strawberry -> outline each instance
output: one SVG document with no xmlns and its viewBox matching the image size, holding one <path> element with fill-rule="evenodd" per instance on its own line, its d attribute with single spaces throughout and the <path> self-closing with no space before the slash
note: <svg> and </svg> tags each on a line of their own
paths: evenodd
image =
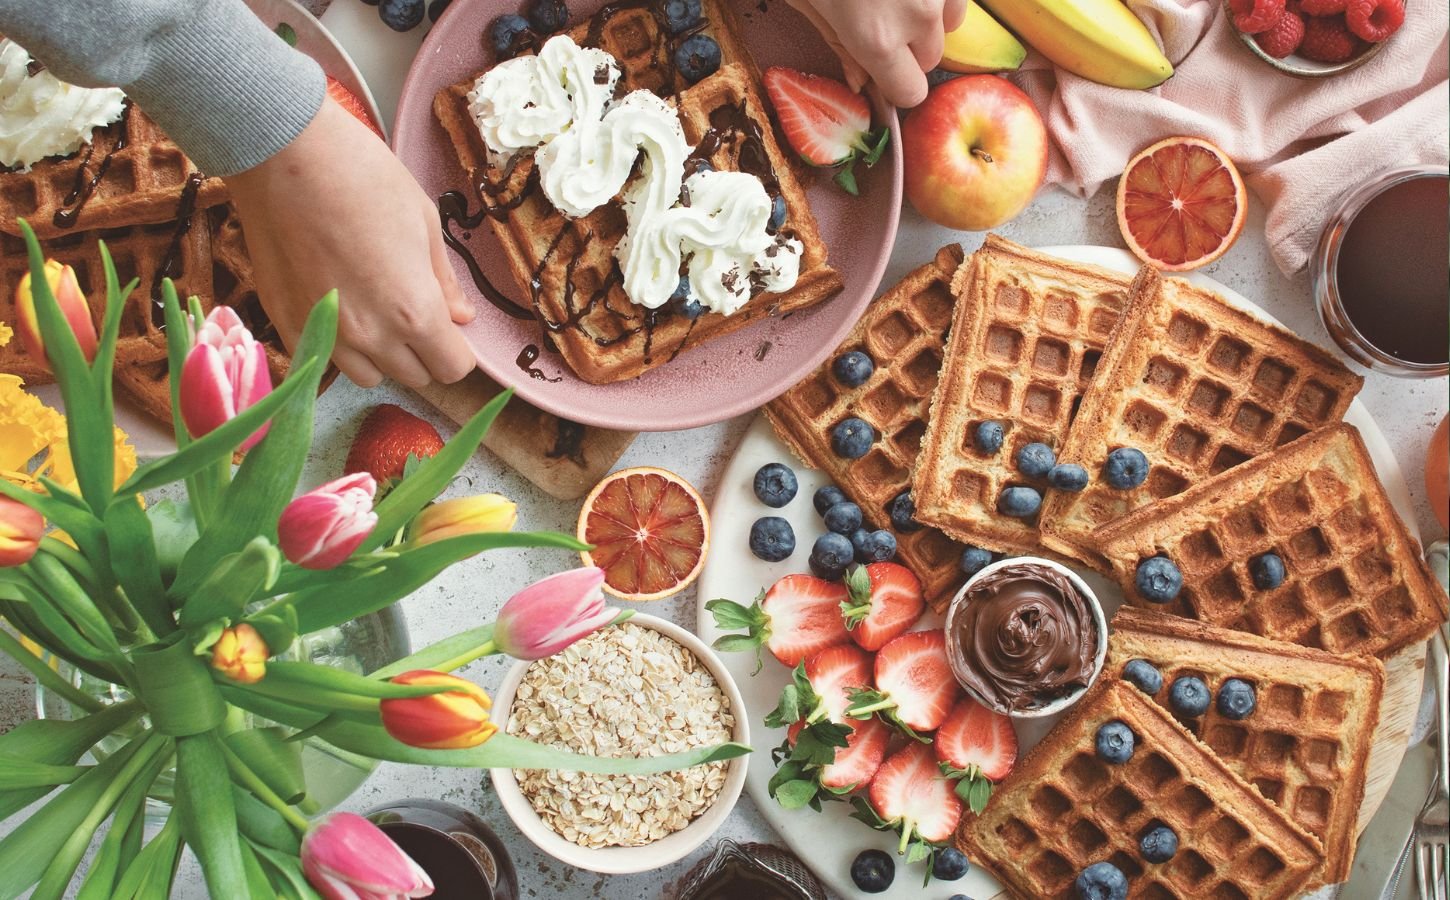
<svg viewBox="0 0 1450 900">
<path fill-rule="evenodd" d="M 858 191 L 853 169 L 858 160 L 871 167 L 881 158 L 889 140 L 889 130 L 885 126 L 871 130 L 871 108 L 865 97 L 852 91 L 839 81 L 778 66 L 765 70 L 764 83 L 782 130 L 788 142 L 808 164 L 823 167 L 840 167 L 834 180 L 850 194 L 857 195 Z"/>
<path fill-rule="evenodd" d="M 435 428 L 424 420 L 393 404 L 381 404 L 374 407 L 363 420 L 345 462 L 345 473 L 369 472 L 377 482 L 381 493 L 404 475 L 409 465 L 434 455 L 442 449 L 444 442 Z"/>
<path fill-rule="evenodd" d="M 858 798 L 853 804 L 857 810 L 854 816 L 876 829 L 896 832 L 901 836 L 897 853 L 906 853 L 908 863 L 932 856 L 936 847 L 953 835 L 964 808 L 949 780 L 940 773 L 931 747 L 913 742 L 886 760 L 878 770 L 870 783 L 867 802 Z"/>
<path fill-rule="evenodd" d="M 810 724 L 822 721 L 841 723 L 846 721 L 845 711 L 849 704 L 848 695 L 854 690 L 870 684 L 872 674 L 871 657 L 853 644 L 845 643 L 824 649 L 796 667 L 792 682 L 784 689 L 778 706 L 764 721 L 769 727 L 778 727 L 800 721 Z"/>
<path fill-rule="evenodd" d="M 893 639 L 908 631 L 922 615 L 926 605 L 920 582 L 912 572 L 903 566 L 890 562 L 877 562 L 864 567 L 857 566 L 847 573 L 846 581 L 849 597 L 842 605 L 841 610 L 852 638 L 864 650 L 876 651 Z"/>
<path fill-rule="evenodd" d="M 329 75 L 326 79 L 326 89 L 328 96 L 336 102 L 344 109 L 372 130 L 381 139 L 385 139 L 383 133 L 374 121 L 366 106 L 360 98 L 344 86 L 335 78 Z"/>
<path fill-rule="evenodd" d="M 854 688 L 868 683 L 871 675 L 871 657 L 851 643 L 846 643 L 825 649 L 796 667 L 776 709 L 764 719 L 769 727 L 788 725 L 786 744 L 776 751 L 778 768 L 769 785 L 769 793 L 788 809 L 809 805 L 818 809 L 823 796 L 846 794 L 869 781 L 882 760 L 891 731 L 876 720 L 854 721 L 844 716 L 848 693 Z"/>
<path fill-rule="evenodd" d="M 723 630 L 746 629 L 746 634 L 725 635 L 715 641 L 714 648 L 726 652 L 755 649 L 759 661 L 759 647 L 764 646 L 784 665 L 794 667 L 824 649 L 850 641 L 839 607 L 846 594 L 845 586 L 807 575 L 794 574 L 783 577 L 767 591 L 763 591 L 750 608 L 726 599 L 710 600 L 705 607 L 714 614 L 717 627 Z"/>
<path fill-rule="evenodd" d="M 820 770 L 819 779 L 822 786 L 836 795 L 852 792 L 869 783 L 881 765 L 892 736 L 891 729 L 880 721 L 874 720 L 849 721 L 848 726 L 851 730 L 846 748 L 837 750 L 834 761 Z"/>
<path fill-rule="evenodd" d="M 877 714 L 912 737 L 922 741 L 921 733 L 936 730 L 947 717 L 958 694 L 958 687 L 947 656 L 944 631 L 938 629 L 905 633 L 885 645 L 877 654 L 874 667 L 874 688 L 853 692 L 847 714 L 855 719 Z"/>
<path fill-rule="evenodd" d="M 1010 718 L 995 712 L 970 697 L 962 697 L 934 737 L 934 747 L 943 773 L 957 780 L 956 793 L 967 803 L 974 813 L 979 813 L 984 809 L 991 792 L 992 783 L 1001 781 L 1013 769 L 1018 753 L 1017 737 Z"/>
</svg>

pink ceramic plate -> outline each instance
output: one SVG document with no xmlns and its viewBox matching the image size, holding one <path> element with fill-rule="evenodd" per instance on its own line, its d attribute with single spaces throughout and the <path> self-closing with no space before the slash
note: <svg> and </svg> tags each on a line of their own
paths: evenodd
<svg viewBox="0 0 1450 900">
<path fill-rule="evenodd" d="M 477 302 L 478 317 L 464 330 L 485 373 L 543 409 L 585 424 L 624 430 L 662 431 L 694 427 L 721 421 L 759 407 L 801 379 L 841 342 L 878 287 L 895 237 L 902 194 L 902 168 L 896 112 L 873 93 L 874 119 L 888 122 L 892 132 L 891 150 L 873 170 L 860 170 L 861 196 L 852 198 L 831 183 L 828 172 L 810 173 L 808 194 L 833 266 L 843 275 L 844 291 L 826 303 L 787 317 L 767 319 L 710 342 L 637 379 L 599 387 L 577 379 L 559 357 L 545 354 L 536 364 L 541 376 L 531 379 L 517 363 L 524 346 L 540 343 L 540 328 L 535 321 L 514 319 L 485 300 L 475 288 L 465 262 L 456 254 L 450 255 L 459 281 Z M 432 197 L 454 189 L 472 196 L 447 137 L 432 115 L 432 98 L 442 88 L 482 69 L 493 60 L 483 32 L 497 14 L 523 12 L 524 0 L 455 0 L 427 36 L 405 80 L 394 126 L 394 149 Z M 761 69 L 778 64 L 840 78 L 839 62 L 811 26 L 782 0 L 760 0 L 740 10 L 745 37 Z M 466 241 L 490 280 L 518 301 L 526 299 L 509 272 L 504 255 L 487 227 L 471 233 Z M 570 3 L 571 15 L 577 20 L 603 5 L 597 0 Z"/>
</svg>

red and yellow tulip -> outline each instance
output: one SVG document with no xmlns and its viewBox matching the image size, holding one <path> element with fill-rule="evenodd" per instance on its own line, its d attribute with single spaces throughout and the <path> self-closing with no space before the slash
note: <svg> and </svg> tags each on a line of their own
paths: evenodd
<svg viewBox="0 0 1450 900">
<path fill-rule="evenodd" d="M 490 720 L 491 700 L 483 689 L 470 681 L 446 673 L 428 670 L 413 670 L 391 678 L 391 683 L 409 685 L 447 685 L 456 689 L 419 697 L 385 699 L 380 702 L 380 715 L 385 729 L 395 739 L 410 746 L 426 749 L 462 749 L 476 746 L 485 742 L 497 731 L 497 726 Z"/>
<path fill-rule="evenodd" d="M 73 332 L 86 361 L 94 361 L 98 348 L 98 337 L 87 300 L 81 289 L 73 268 L 53 260 L 46 260 L 44 267 L 46 279 L 63 315 Z M 28 355 L 37 360 L 48 361 L 34 303 L 31 275 L 28 271 L 17 284 L 14 299 L 16 310 L 18 333 Z"/>
<path fill-rule="evenodd" d="M 224 630 L 212 648 L 211 666 L 231 680 L 246 684 L 256 683 L 265 676 L 267 660 L 272 653 L 261 635 L 251 624 L 240 623 Z"/>
</svg>

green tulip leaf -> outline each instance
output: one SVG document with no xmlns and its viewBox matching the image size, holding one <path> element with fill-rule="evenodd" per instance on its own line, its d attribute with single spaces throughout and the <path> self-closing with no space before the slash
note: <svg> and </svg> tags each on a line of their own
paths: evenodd
<svg viewBox="0 0 1450 900">
<path fill-rule="evenodd" d="M 457 667 L 450 664 L 456 659 L 467 657 L 470 661 L 478 656 L 477 649 L 491 643 L 496 624 L 490 623 L 445 639 L 371 673 L 368 677 L 375 679 L 387 678 L 408 671 L 421 669 L 450 671 Z"/>
<path fill-rule="evenodd" d="M 281 814 L 248 791 L 234 784 L 232 790 L 234 803 L 239 829 L 244 838 L 256 848 L 271 848 L 295 857 L 300 851 L 300 839 L 296 832 Z"/>
<path fill-rule="evenodd" d="M 302 766 L 301 745 L 286 742 L 286 732 L 277 726 L 241 730 L 227 735 L 223 739 L 230 750 L 276 794 L 289 805 L 298 803 L 306 796 L 307 788 Z"/>
<path fill-rule="evenodd" d="M 209 892 L 214 897 L 228 897 L 246 877 L 232 793 L 232 784 L 220 738 L 213 731 L 178 738 L 176 746 L 176 782 L 182 835 L 198 856 Z"/>
<path fill-rule="evenodd" d="M 298 636 L 298 624 L 295 610 L 289 606 L 281 606 L 273 613 L 258 614 L 248 617 L 247 622 L 256 629 L 274 656 L 286 652 Z"/>
<path fill-rule="evenodd" d="M 331 667 L 304 662 L 274 661 L 268 664 L 266 676 L 262 683 L 275 688 L 290 688 L 300 697 L 323 692 L 378 699 L 407 698 L 445 693 L 456 688 L 445 685 L 415 685 L 397 684 Z"/>
<path fill-rule="evenodd" d="M 134 690 L 145 704 L 152 719 L 153 727 L 161 733 L 177 737 L 189 736 L 211 731 L 225 719 L 226 708 L 213 682 L 210 667 L 197 656 L 188 640 L 176 640 L 172 643 L 154 645 L 136 650 L 132 655 L 135 672 Z"/>
<path fill-rule="evenodd" d="M 174 808 L 161 831 L 135 855 L 122 874 L 113 896 L 113 900 L 163 900 L 168 896 L 182 848 L 181 839 L 180 815 Z"/>
<path fill-rule="evenodd" d="M 184 554 L 198 539 L 198 527 L 190 501 L 165 498 L 149 505 L 145 511 L 149 523 L 154 545 L 153 552 L 163 581 L 173 581 Z"/>
<path fill-rule="evenodd" d="M 222 557 L 211 575 L 184 601 L 177 620 L 184 627 L 191 627 L 218 618 L 238 619 L 247 605 L 268 589 L 276 579 L 280 565 L 281 553 L 266 537 L 257 536 L 250 541 L 239 552 Z"/>
<path fill-rule="evenodd" d="M 273 896 L 275 891 L 256 851 L 246 840 L 241 840 L 240 846 L 246 879 L 246 896 L 253 898 L 263 898 Z"/>
<path fill-rule="evenodd" d="M 130 602 L 152 633 L 158 637 L 166 637 L 176 629 L 161 578 L 151 520 L 143 510 L 137 497 L 124 495 L 117 498 L 106 511 L 104 522 L 105 533 L 111 550 L 109 555 L 116 577 Z"/>
<path fill-rule="evenodd" d="M 102 523 L 88 509 L 78 508 L 62 499 L 53 492 L 44 494 L 28 490 L 5 479 L 0 479 L 0 494 L 23 504 L 40 513 L 47 521 L 71 535 L 91 559 L 104 557 L 99 551 L 102 547 Z"/>
<path fill-rule="evenodd" d="M 52 787 L 73 782 L 87 771 L 88 767 L 65 765 L 52 765 L 8 757 L 0 756 L 0 792 L 43 787 Z"/>
<path fill-rule="evenodd" d="M 75 900 L 110 900 L 120 876 L 123 860 L 133 859 L 145 828 L 145 805 L 151 782 L 139 779 L 128 788 L 118 804 L 107 834 L 89 865 Z"/>
<path fill-rule="evenodd" d="M 285 854 L 265 846 L 254 846 L 256 851 L 275 878 L 274 884 L 279 896 L 291 900 L 321 900 L 320 896 L 306 879 L 299 860 L 295 854 Z"/>
</svg>

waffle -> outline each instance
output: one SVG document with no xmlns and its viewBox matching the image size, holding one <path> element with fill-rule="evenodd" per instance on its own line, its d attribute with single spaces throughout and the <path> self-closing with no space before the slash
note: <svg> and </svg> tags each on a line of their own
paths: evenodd
<svg viewBox="0 0 1450 900">
<path fill-rule="evenodd" d="M 910 472 L 927 426 L 927 409 L 938 376 L 955 300 L 948 287 L 964 256 L 960 247 L 954 244 L 939 249 L 933 261 L 919 268 L 872 302 L 838 351 L 811 375 L 767 405 L 764 411 L 778 435 L 806 465 L 825 471 L 860 508 L 872 528 L 890 528 L 888 506 L 897 495 L 910 489 Z M 925 528 L 898 534 L 898 559 L 917 575 L 929 600 L 940 610 L 963 581 L 959 563 L 963 548 L 935 529 Z M 830 430 L 847 415 L 862 418 L 874 427 L 879 437 L 869 454 L 855 461 L 838 457 L 830 446 Z M 854 349 L 864 350 L 877 365 L 871 378 L 858 388 L 845 388 L 829 369 L 836 355 Z"/>
<path fill-rule="evenodd" d="M 1025 758 L 996 790 L 981 817 L 965 816 L 955 839 L 960 848 L 1023 899 L 1074 897 L 1073 882 L 1081 870 L 1098 861 L 1110 861 L 1129 878 L 1129 898 L 1232 898 L 1270 900 L 1295 896 L 1321 863 L 1322 850 L 1315 838 L 1302 830 L 1157 705 L 1125 682 L 1106 680 L 1087 695 Z M 1101 725 L 1114 720 L 1125 722 L 1136 736 L 1136 751 L 1125 765 L 1106 764 L 1094 754 L 1094 736 Z M 1139 835 L 1159 823 L 1169 825 L 1179 836 L 1179 850 L 1167 864 L 1147 864 L 1138 850 Z"/>
<path fill-rule="evenodd" d="M 1446 599 L 1385 493 L 1357 430 L 1341 424 L 1324 428 L 1167 500 L 1142 509 L 1099 532 L 1097 548 L 1110 562 L 1129 604 L 1147 606 L 1132 583 L 1139 560 L 1162 552 L 1183 572 L 1183 589 L 1165 611 L 1214 624 L 1345 655 L 1360 654 L 1385 657 L 1428 636 L 1446 617 Z M 1285 583 L 1269 592 L 1255 588 L 1248 569 L 1250 559 L 1271 549 L 1285 561 Z"/>
<path fill-rule="evenodd" d="M 802 185 L 782 151 L 766 114 L 758 70 L 743 46 L 735 13 L 724 4 L 707 0 L 703 5 L 705 29 L 721 46 L 722 66 L 716 73 L 694 85 L 687 85 L 668 62 L 673 40 L 661 29 L 651 6 L 643 2 L 617 6 L 564 32 L 581 44 L 609 51 L 620 64 L 622 90 L 647 90 L 675 99 L 686 138 L 693 146 L 720 120 L 724 139 L 709 161 L 717 171 L 768 168 L 788 206 L 784 230 L 803 243 L 798 283 L 786 293 L 759 293 L 730 317 L 708 312 L 693 322 L 664 310 L 648 311 L 630 302 L 622 287 L 613 251 L 625 233 L 625 217 L 617 201 L 575 221 L 558 212 L 538 189 L 532 158 L 522 158 L 502 171 L 490 163 L 488 151 L 466 106 L 476 75 L 442 90 L 434 99 L 434 113 L 447 132 L 477 196 L 493 211 L 488 222 L 502 245 L 521 290 L 529 292 L 536 314 L 574 373 L 590 383 L 607 383 L 635 377 L 706 341 L 735 331 L 760 317 L 786 314 L 821 302 L 842 289 L 841 277 L 826 264 L 826 252 Z M 742 165 L 742 151 L 752 157 Z"/>
<path fill-rule="evenodd" d="M 1050 492 L 1038 514 L 1046 547 L 1104 569 L 1107 562 L 1091 549 L 1091 533 L 1147 503 L 1176 495 L 1191 486 L 1324 425 L 1340 421 L 1363 381 L 1319 348 L 1180 278 L 1163 278 L 1146 266 L 1135 279 L 1124 321 L 1108 344 L 1059 457 L 1085 466 L 1094 477 L 1082 493 Z M 1131 446 L 1145 453 L 1151 466 L 1146 484 L 1131 490 L 1114 490 L 1100 474 L 1110 450 Z"/>
<path fill-rule="evenodd" d="M 26 172 L 0 170 L 0 232 L 18 236 L 17 219 L 24 217 L 40 238 L 119 225 L 156 225 L 175 220 L 177 199 L 188 178 L 197 172 L 195 166 L 152 120 L 128 102 L 120 120 L 94 133 L 92 142 L 71 156 L 42 160 Z M 199 206 L 204 208 L 226 201 L 226 187 L 219 178 L 206 178 L 199 187 Z M 57 225 L 55 215 L 63 210 L 74 214 Z"/>
<path fill-rule="evenodd" d="M 1256 686 L 1257 709 L 1239 722 L 1222 717 L 1213 706 L 1198 720 L 1181 721 L 1242 778 L 1255 786 L 1302 828 L 1318 837 L 1325 848 L 1325 865 L 1310 885 L 1338 883 L 1347 880 L 1354 856 L 1371 742 L 1378 720 L 1384 681 L 1384 667 L 1372 657 L 1343 657 L 1162 614 L 1125 607 L 1113 618 L 1106 669 L 1117 674 L 1130 659 L 1146 659 L 1162 672 L 1165 686 L 1155 699 L 1166 706 L 1169 686 L 1181 674 L 1200 676 L 1215 695 L 1225 679 L 1236 676 Z"/>
<path fill-rule="evenodd" d="M 956 274 L 952 287 L 958 301 L 941 382 L 938 386 L 913 483 L 918 518 L 961 541 L 1002 553 L 1042 553 L 1037 522 L 1001 515 L 996 508 L 1000 490 L 1013 484 L 1030 484 L 1045 492 L 1046 480 L 1022 478 L 1013 463 L 1018 448 L 1036 441 L 1059 450 L 1104 347 L 1126 304 L 1128 278 L 1106 269 L 1064 261 L 1022 248 L 991 234 L 984 244 Z M 1008 431 L 1002 449 L 990 457 L 975 448 L 973 437 L 976 426 L 986 419 L 1002 422 Z"/>
</svg>

